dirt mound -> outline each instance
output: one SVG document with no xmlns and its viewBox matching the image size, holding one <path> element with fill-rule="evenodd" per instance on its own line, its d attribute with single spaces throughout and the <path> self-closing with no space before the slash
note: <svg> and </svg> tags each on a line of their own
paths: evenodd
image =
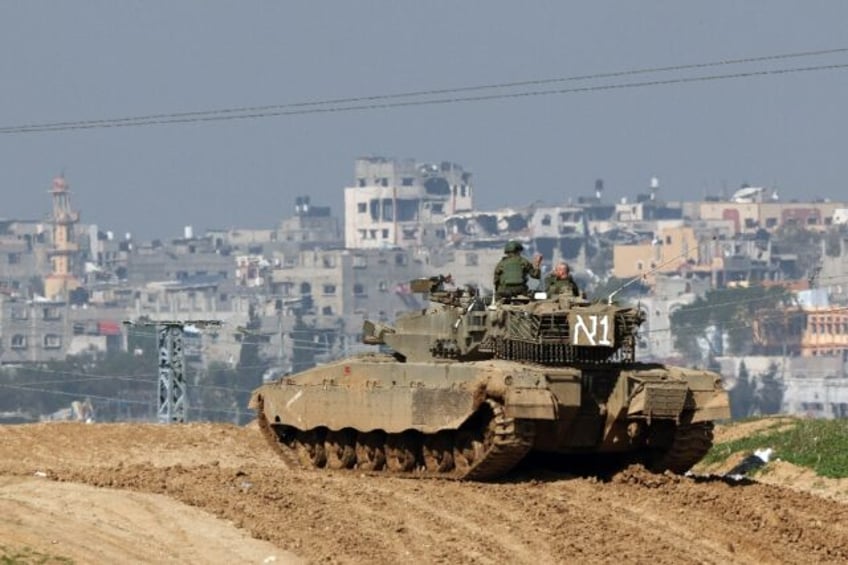
<svg viewBox="0 0 848 565">
<path fill-rule="evenodd" d="M 756 433 L 770 433 L 783 431 L 792 427 L 794 423 L 798 421 L 796 418 L 789 416 L 770 416 L 748 421 L 737 422 L 716 425 L 714 432 L 714 443 L 726 443 L 738 440 Z"/>
<path fill-rule="evenodd" d="M 257 430 L 223 425 L 191 425 L 187 426 L 51 424 L 0 428 L 0 475 L 31 477 L 36 470 L 44 473 L 43 483 L 72 489 L 82 484 L 108 488 L 95 490 L 103 497 L 124 500 L 129 492 L 163 496 L 224 519 L 252 537 L 315 562 L 346 563 L 410 561 L 436 563 L 543 563 L 567 561 L 594 563 L 625 560 L 636 563 L 718 563 L 803 562 L 836 563 L 848 561 L 848 505 L 777 486 L 758 484 L 734 484 L 669 475 L 654 475 L 639 467 L 629 467 L 606 480 L 571 477 L 548 470 L 536 474 L 531 470 L 504 482 L 491 484 L 370 476 L 355 472 L 312 473 L 286 470 L 275 458 Z M 171 516 L 163 512 L 159 517 L 163 529 L 171 527 Z M 0 545 L 4 545 L 5 527 L 0 532 Z M 243 543 L 233 540 L 233 553 Z M 98 507 L 106 502 L 99 497 L 93 503 Z M 233 555 L 231 561 L 251 561 Z"/>
</svg>

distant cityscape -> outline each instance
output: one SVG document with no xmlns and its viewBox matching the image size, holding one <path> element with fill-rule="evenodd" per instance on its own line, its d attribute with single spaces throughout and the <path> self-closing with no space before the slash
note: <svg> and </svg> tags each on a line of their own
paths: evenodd
<svg viewBox="0 0 848 565">
<path fill-rule="evenodd" d="M 272 228 L 247 227 L 199 232 L 186 225 L 181 238 L 141 242 L 85 223 L 73 206 L 70 179 L 54 178 L 44 205 L 53 207 L 47 220 L 0 219 L 0 362 L 5 367 L 33 366 L 84 354 L 95 356 L 128 349 L 133 328 L 124 321 L 220 320 L 220 329 L 193 333 L 190 345 L 193 363 L 235 365 L 249 334 L 258 350 L 257 370 L 268 380 L 371 348 L 361 343 L 364 319 L 391 323 L 399 313 L 425 307 L 427 296 L 411 291 L 410 280 L 450 273 L 458 286 L 471 285 L 491 294 L 493 271 L 507 241 L 520 240 L 527 254 L 543 254 L 543 277 L 557 262 L 566 261 L 589 299 L 607 300 L 609 293 L 635 281 L 619 298 L 637 303 L 645 315 L 637 357 L 644 360 L 720 366 L 728 388 L 734 387 L 741 373 L 758 375 L 773 371 L 783 385 L 782 411 L 819 417 L 848 417 L 848 201 L 786 202 L 769 187 L 747 186 L 699 201 L 666 201 L 659 178 L 646 179 L 644 191 L 616 202 L 605 199 L 603 179 L 591 186 L 565 190 L 568 201 L 550 204 L 518 202 L 514 207 L 485 211 L 475 208 L 473 175 L 458 164 L 373 157 L 357 159 L 340 214 L 304 195 L 294 197 L 292 214 Z M 700 338 L 698 355 L 675 350 L 670 316 L 716 289 L 760 286 L 786 288 L 795 299 L 769 315 L 770 325 L 751 320 L 753 339 L 748 351 L 730 353 L 728 329 L 714 328 Z M 84 186 L 74 195 L 85 201 Z"/>
</svg>

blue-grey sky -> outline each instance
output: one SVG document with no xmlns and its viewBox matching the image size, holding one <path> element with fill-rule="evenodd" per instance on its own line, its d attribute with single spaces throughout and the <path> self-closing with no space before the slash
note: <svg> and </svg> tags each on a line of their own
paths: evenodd
<svg viewBox="0 0 848 565">
<path fill-rule="evenodd" d="M 777 187 L 782 198 L 847 198 L 848 69 L 643 88 L 454 104 L 220 122 L 0 135 L 0 217 L 40 218 L 51 210 L 47 191 L 52 177 L 64 171 L 84 221 L 146 239 L 175 237 L 190 223 L 196 232 L 213 227 L 272 227 L 291 213 L 296 195 L 307 194 L 341 214 L 342 188 L 353 180 L 353 159 L 366 154 L 460 163 L 474 173 L 478 209 L 542 201 L 553 203 L 591 192 L 596 178 L 604 178 L 609 198 L 631 197 L 657 175 L 666 199 L 694 199 L 745 183 Z M 145 1 L 3 1 L 0 10 L 0 127 L 42 122 L 86 120 L 283 103 L 528 80 L 848 47 L 848 2 L 775 0 L 532 2 L 505 1 L 227 2 L 217 0 Z M 595 81 L 603 84 L 848 62 L 848 52 L 836 55 Z"/>
</svg>

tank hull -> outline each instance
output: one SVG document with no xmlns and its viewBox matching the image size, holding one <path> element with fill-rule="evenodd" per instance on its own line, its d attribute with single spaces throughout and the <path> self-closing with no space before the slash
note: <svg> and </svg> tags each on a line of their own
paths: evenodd
<svg viewBox="0 0 848 565">
<path fill-rule="evenodd" d="M 422 362 L 397 362 L 392 356 L 366 355 L 315 368 L 258 388 L 250 401 L 269 440 L 289 464 L 310 467 L 353 468 L 482 480 L 495 479 L 507 472 L 531 452 L 566 454 L 617 453 L 659 470 L 684 472 L 704 456 L 712 442 L 712 421 L 729 417 L 729 404 L 718 375 L 711 372 L 649 364 L 545 366 L 505 360 Z"/>
</svg>

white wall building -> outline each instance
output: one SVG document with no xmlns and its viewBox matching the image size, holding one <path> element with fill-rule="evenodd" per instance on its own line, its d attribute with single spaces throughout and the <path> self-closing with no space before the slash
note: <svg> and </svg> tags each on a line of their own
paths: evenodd
<svg viewBox="0 0 848 565">
<path fill-rule="evenodd" d="M 449 215 L 473 209 L 473 190 L 470 180 L 471 174 L 455 163 L 425 164 L 412 160 L 397 160 L 380 157 L 356 159 L 354 185 L 345 188 L 345 247 L 352 249 L 367 249 L 401 247 L 407 248 L 425 244 L 437 244 L 445 239 L 444 219 Z"/>
</svg>

